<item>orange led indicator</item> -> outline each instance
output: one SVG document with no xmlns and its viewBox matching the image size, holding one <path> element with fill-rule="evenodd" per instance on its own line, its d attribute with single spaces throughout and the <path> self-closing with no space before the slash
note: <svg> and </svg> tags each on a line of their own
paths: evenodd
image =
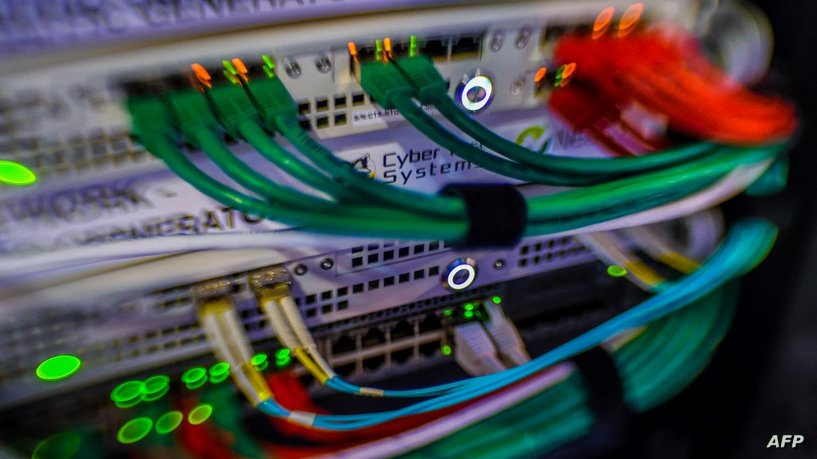
<svg viewBox="0 0 817 459">
<path fill-rule="evenodd" d="M 569 83 L 575 72 L 577 65 L 573 63 L 562 65 L 557 73 L 557 78 L 556 87 L 565 87 Z"/>
<path fill-rule="evenodd" d="M 534 77 L 534 81 L 537 85 L 541 84 L 544 80 L 547 74 L 547 68 L 545 67 L 541 67 L 536 73 Z"/>
<path fill-rule="evenodd" d="M 211 83 L 212 78 L 205 68 L 201 65 L 197 63 L 191 65 L 192 69 L 196 78 L 200 83 L 208 88 L 212 88 L 212 81 Z"/>
<path fill-rule="evenodd" d="M 246 66 L 241 59 L 237 58 L 233 58 L 231 62 L 240 76 L 246 81 L 248 81 L 248 70 Z"/>
<path fill-rule="evenodd" d="M 350 41 L 347 45 L 348 50 L 350 55 L 353 59 L 356 64 L 358 61 L 358 53 L 357 48 L 355 43 Z"/>
<path fill-rule="evenodd" d="M 643 3 L 636 3 L 629 7 L 624 13 L 619 23 L 618 34 L 619 37 L 624 37 L 628 35 L 633 31 L 634 31 L 640 20 L 644 10 L 644 6 Z"/>
<path fill-rule="evenodd" d="M 593 32 L 592 36 L 594 40 L 599 38 L 606 34 L 610 26 L 615 10 L 611 7 L 607 7 L 600 12 L 596 18 L 593 27 Z"/>
<path fill-rule="evenodd" d="M 384 40 L 384 61 L 393 57 L 392 46 L 392 41 L 390 37 L 386 37 Z"/>
</svg>

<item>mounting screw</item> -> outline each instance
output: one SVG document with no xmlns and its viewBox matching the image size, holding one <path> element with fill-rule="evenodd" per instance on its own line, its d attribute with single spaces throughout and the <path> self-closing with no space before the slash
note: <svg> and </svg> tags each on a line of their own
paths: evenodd
<svg viewBox="0 0 817 459">
<path fill-rule="evenodd" d="M 334 264 L 334 262 L 332 258 L 327 258 L 322 259 L 320 263 L 320 267 L 325 270 L 329 270 L 333 268 Z"/>
<path fill-rule="evenodd" d="M 501 31 L 498 31 L 493 34 L 492 39 L 490 43 L 490 47 L 491 51 L 496 52 L 500 51 L 504 43 L 505 34 Z"/>
<path fill-rule="evenodd" d="M 530 39 L 531 34 L 531 30 L 528 28 L 524 28 L 520 30 L 520 31 L 515 44 L 518 49 L 522 49 L 526 47 Z"/>
<path fill-rule="evenodd" d="M 297 264 L 293 269 L 293 271 L 296 275 L 301 276 L 307 273 L 308 269 L 305 265 L 301 264 Z"/>
<path fill-rule="evenodd" d="M 510 89 L 511 93 L 514 95 L 519 95 L 524 87 L 524 80 L 520 79 L 513 83 Z"/>
<path fill-rule="evenodd" d="M 295 79 L 300 76 L 302 71 L 300 65 L 294 61 L 286 60 L 284 64 L 285 72 L 290 78 Z"/>
<path fill-rule="evenodd" d="M 327 56 L 322 55 L 315 59 L 315 63 L 317 70 L 321 73 L 328 73 L 332 68 L 331 62 Z"/>
<path fill-rule="evenodd" d="M 503 269 L 506 263 L 504 259 L 497 259 L 493 264 L 493 266 L 495 270 L 499 270 Z"/>
</svg>

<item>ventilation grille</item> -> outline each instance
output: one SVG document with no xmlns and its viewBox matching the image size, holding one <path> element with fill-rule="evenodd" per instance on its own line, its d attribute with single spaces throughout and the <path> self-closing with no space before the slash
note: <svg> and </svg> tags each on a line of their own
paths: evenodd
<svg viewBox="0 0 817 459">
<path fill-rule="evenodd" d="M 435 254 L 452 246 L 442 241 L 432 241 L 430 242 L 386 242 L 372 243 L 365 246 L 358 246 L 351 249 L 348 255 L 341 258 L 339 268 L 340 272 L 353 272 L 377 266 L 387 265 L 397 261 L 401 261 L 430 254 Z"/>
<path fill-rule="evenodd" d="M 53 310 L 24 318 L 15 318 L 14 322 L 0 325 L 0 348 L 4 351 L 0 356 L 0 384 L 6 381 L 17 377 L 26 372 L 33 372 L 34 366 L 43 360 L 53 355 L 52 350 L 56 348 L 65 348 L 77 341 L 76 330 L 82 329 L 88 322 L 90 317 L 76 313 L 67 313 Z"/>
<path fill-rule="evenodd" d="M 301 127 L 308 130 L 319 130 L 334 127 L 344 127 L 351 121 L 351 114 L 348 110 L 366 106 L 372 103 L 371 99 L 361 91 L 345 93 L 307 99 L 298 100 L 298 110 Z"/>
<path fill-rule="evenodd" d="M 134 145 L 127 133 L 120 130 L 108 132 L 101 130 L 94 130 L 83 136 L 79 135 L 64 139 L 46 139 L 34 137 L 16 138 L 0 141 L 0 149 L 6 157 L 22 163 L 36 170 L 40 178 L 49 178 L 74 173 L 84 173 L 151 160 L 152 156 L 139 146 Z"/>
<path fill-rule="evenodd" d="M 521 246 L 518 250 L 519 257 L 517 263 L 520 268 L 532 267 L 558 260 L 586 253 L 587 249 L 571 236 L 558 239 L 545 239 L 537 241 Z"/>
<path fill-rule="evenodd" d="M 434 277 L 440 274 L 441 266 L 432 266 L 395 275 L 391 275 L 378 279 L 373 279 L 366 282 L 358 283 L 347 286 L 340 287 L 335 290 L 329 290 L 324 292 L 297 297 L 295 301 L 306 318 L 313 318 L 319 315 L 328 314 L 345 310 L 349 308 L 349 297 L 361 293 L 374 291 L 383 288 L 387 288 L 413 281 Z"/>
</svg>

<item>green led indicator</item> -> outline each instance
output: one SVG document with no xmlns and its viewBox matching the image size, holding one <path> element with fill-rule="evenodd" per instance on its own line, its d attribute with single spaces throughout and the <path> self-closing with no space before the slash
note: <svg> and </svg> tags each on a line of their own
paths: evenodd
<svg viewBox="0 0 817 459">
<path fill-rule="evenodd" d="M 280 360 L 290 358 L 291 354 L 291 350 L 285 348 L 277 351 L 275 354 L 276 359 Z"/>
<path fill-rule="evenodd" d="M 235 75 L 239 74 L 237 70 L 231 62 L 227 60 L 222 60 L 222 65 L 224 66 L 225 70 L 231 74 Z"/>
<path fill-rule="evenodd" d="M 81 445 L 81 437 L 73 433 L 58 433 L 47 438 L 37 444 L 32 454 L 32 459 L 69 459 L 75 457 Z"/>
<path fill-rule="evenodd" d="M 256 367 L 261 366 L 267 363 L 268 361 L 268 357 L 266 353 L 258 353 L 251 358 L 250 363 Z"/>
<path fill-rule="evenodd" d="M 475 305 L 472 303 L 468 303 L 463 306 L 463 308 L 467 311 L 472 311 L 475 309 Z"/>
<path fill-rule="evenodd" d="M 441 348 L 441 353 L 446 356 L 451 355 L 452 351 L 452 350 L 451 346 L 447 345 L 443 345 Z"/>
<path fill-rule="evenodd" d="M 448 308 L 443 311 L 444 316 L 451 316 L 453 314 L 453 310 L 449 308 Z"/>
<path fill-rule="evenodd" d="M 210 379 L 212 383 L 216 384 L 220 383 L 224 381 L 229 377 L 230 373 L 230 364 L 227 362 L 219 362 L 210 367 L 209 371 Z"/>
<path fill-rule="evenodd" d="M 223 73 L 226 78 L 233 84 L 238 85 L 240 85 L 240 82 L 238 78 L 232 73 L 224 69 Z"/>
<path fill-rule="evenodd" d="M 181 378 L 182 382 L 186 384 L 193 384 L 201 381 L 202 380 L 206 381 L 207 373 L 205 369 L 201 367 L 195 367 L 191 368 L 184 372 Z"/>
<path fill-rule="evenodd" d="M 493 303 L 498 305 L 502 303 L 502 298 L 499 296 L 494 296 L 493 295 L 492 300 Z"/>
<path fill-rule="evenodd" d="M 607 272 L 609 276 L 616 278 L 621 278 L 627 275 L 628 271 L 624 268 L 618 265 L 612 265 L 607 268 Z"/>
<path fill-rule="evenodd" d="M 145 385 L 142 381 L 136 380 L 131 380 L 120 384 L 111 392 L 110 397 L 119 408 L 129 408 L 137 404 L 142 401 L 142 398 L 145 393 Z"/>
<path fill-rule="evenodd" d="M 170 385 L 169 386 L 170 378 L 165 375 L 155 375 L 144 381 L 144 394 L 143 399 L 149 402 L 157 400 L 164 396 L 169 391 Z"/>
<path fill-rule="evenodd" d="M 139 441 L 146 437 L 150 432 L 153 426 L 153 423 L 151 419 L 146 417 L 138 417 L 127 422 L 120 428 L 117 434 L 117 439 L 120 443 L 127 444 L 131 444 Z"/>
<path fill-rule="evenodd" d="M 162 435 L 167 434 L 171 432 L 177 428 L 181 423 L 183 419 L 183 414 L 178 411 L 172 411 L 162 415 L 162 416 L 158 418 L 156 422 L 155 427 L 156 432 Z"/>
<path fill-rule="evenodd" d="M 472 319 L 474 316 L 474 312 L 470 310 L 464 312 L 464 317 L 467 319 Z"/>
<path fill-rule="evenodd" d="M 71 355 L 57 355 L 49 358 L 39 364 L 36 370 L 37 377 L 44 381 L 55 381 L 64 379 L 74 374 L 80 369 L 82 362 L 78 357 Z"/>
<path fill-rule="evenodd" d="M 262 55 L 262 61 L 264 62 L 263 69 L 266 75 L 270 78 L 275 78 L 276 76 L 275 72 L 276 66 L 275 62 L 270 56 L 266 55 Z"/>
<path fill-rule="evenodd" d="M 379 39 L 378 38 L 375 42 L 375 49 L 376 55 L 375 57 L 377 62 L 380 62 L 382 58 L 383 50 L 383 42 Z"/>
<path fill-rule="evenodd" d="M 276 366 L 280 368 L 284 368 L 288 366 L 291 362 L 291 357 L 287 357 L 283 359 L 276 359 Z M 259 368 L 259 370 L 264 370 L 260 368 Z"/>
<path fill-rule="evenodd" d="M 0 183 L 15 186 L 26 186 L 34 184 L 37 180 L 37 177 L 33 170 L 24 165 L 14 161 L 6 160 L 0 160 Z"/>
<path fill-rule="evenodd" d="M 417 39 L 416 35 L 411 35 L 410 37 L 409 54 L 410 57 L 414 57 L 417 56 L 418 52 L 418 46 Z"/>
<path fill-rule="evenodd" d="M 204 423 L 210 416 L 212 414 L 213 408 L 210 404 L 199 404 L 192 409 L 188 415 L 188 422 L 193 425 L 198 425 Z"/>
</svg>

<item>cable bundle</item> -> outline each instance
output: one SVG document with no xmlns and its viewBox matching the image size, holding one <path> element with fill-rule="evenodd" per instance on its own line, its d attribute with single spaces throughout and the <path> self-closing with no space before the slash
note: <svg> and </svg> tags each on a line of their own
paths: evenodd
<svg viewBox="0 0 817 459">
<path fill-rule="evenodd" d="M 601 100 L 600 106 L 623 108 L 636 103 L 661 116 L 667 116 L 669 127 L 685 134 L 728 144 L 747 145 L 769 144 L 790 137 L 798 126 L 793 105 L 778 98 L 753 93 L 728 77 L 702 56 L 695 42 L 682 32 L 665 28 L 656 28 L 624 37 L 603 36 L 595 38 L 576 34 L 563 37 L 556 46 L 554 58 L 557 62 L 575 62 L 577 70 L 571 84 L 578 87 L 555 92 L 550 105 L 558 113 L 565 113 L 568 120 L 575 119 L 577 123 L 587 125 L 588 121 L 574 114 L 576 100 L 588 101 L 587 93 Z"/>
</svg>

